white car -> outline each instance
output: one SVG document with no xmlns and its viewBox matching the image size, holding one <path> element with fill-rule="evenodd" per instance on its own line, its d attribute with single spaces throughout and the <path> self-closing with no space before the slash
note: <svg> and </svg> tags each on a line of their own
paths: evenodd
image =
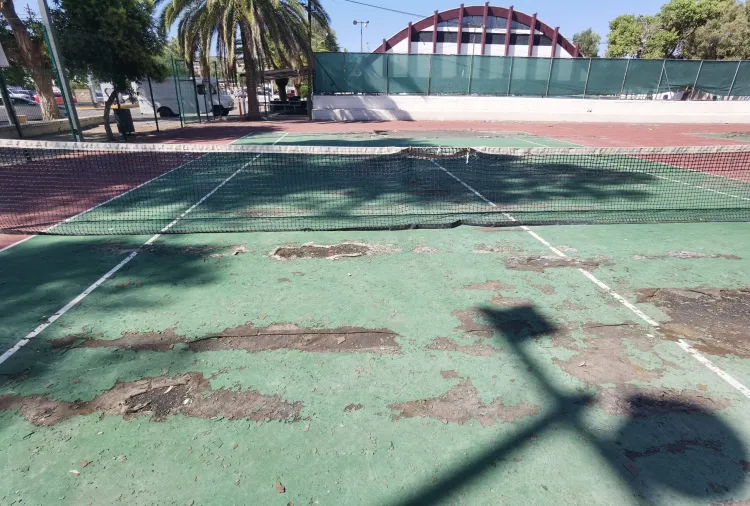
<svg viewBox="0 0 750 506">
<path fill-rule="evenodd" d="M 37 102 L 25 98 L 11 97 L 12 105 L 15 111 L 16 115 L 21 115 L 25 116 L 27 121 L 40 121 L 43 119 L 42 114 L 41 107 Z M 5 105 L 0 97 L 0 122 L 10 123 Z M 62 106 L 58 106 L 61 117 L 66 117 L 65 110 Z"/>
</svg>

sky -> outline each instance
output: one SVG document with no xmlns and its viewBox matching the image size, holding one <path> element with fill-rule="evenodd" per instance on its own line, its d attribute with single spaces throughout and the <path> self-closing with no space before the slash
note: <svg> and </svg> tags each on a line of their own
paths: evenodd
<svg viewBox="0 0 750 506">
<path fill-rule="evenodd" d="M 442 11 L 458 7 L 462 0 L 360 0 L 366 3 L 388 8 L 419 14 L 419 17 L 405 15 L 347 2 L 346 0 L 320 0 L 329 14 L 341 48 L 353 52 L 360 51 L 360 26 L 353 25 L 353 20 L 370 21 L 368 27 L 363 29 L 363 51 L 368 52 L 375 50 L 382 42 L 407 26 L 409 21 L 415 22 L 432 14 L 435 10 Z M 559 26 L 561 34 L 571 40 L 574 33 L 590 28 L 602 36 L 601 55 L 606 48 L 606 39 L 609 21 L 622 14 L 640 14 L 649 15 L 657 13 L 665 0 L 630 0 L 626 3 L 621 4 L 615 1 L 575 0 L 515 0 L 513 4 L 515 10 L 529 14 L 538 13 L 538 19 L 552 27 Z M 464 5 L 484 5 L 482 0 L 464 2 Z M 508 7 L 506 3 L 491 1 L 489 5 Z"/>
<path fill-rule="evenodd" d="M 368 27 L 362 30 L 363 51 L 368 52 L 375 50 L 382 42 L 407 26 L 409 21 L 415 22 L 432 14 L 435 10 L 444 11 L 458 7 L 462 0 L 360 0 L 366 3 L 383 7 L 412 13 L 419 16 L 411 16 L 348 2 L 347 0 L 320 0 L 330 16 L 340 47 L 351 52 L 360 52 L 360 26 L 352 24 L 354 20 L 369 21 Z M 657 13 L 665 0 L 629 0 L 624 6 L 613 0 L 514 0 L 514 9 L 529 14 L 538 13 L 538 19 L 552 27 L 559 26 L 561 34 L 571 40 L 574 33 L 590 28 L 602 36 L 600 55 L 604 54 L 609 21 L 622 14 L 638 14 L 651 15 Z M 38 13 L 38 0 L 13 0 L 20 15 L 27 5 Z M 463 0 L 465 6 L 485 4 L 482 0 L 470 1 Z M 490 5 L 507 7 L 509 4 L 491 0 Z M 174 35 L 174 28 L 170 35 Z"/>
</svg>

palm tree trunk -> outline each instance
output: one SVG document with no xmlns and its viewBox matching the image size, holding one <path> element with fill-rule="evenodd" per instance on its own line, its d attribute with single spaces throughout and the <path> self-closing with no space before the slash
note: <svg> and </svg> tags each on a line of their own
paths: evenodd
<svg viewBox="0 0 750 506">
<path fill-rule="evenodd" d="M 252 44 L 252 37 L 250 32 L 250 28 L 247 22 L 243 21 L 240 27 L 240 31 L 245 69 L 245 76 L 247 92 L 248 106 L 246 119 L 253 121 L 261 119 L 259 103 L 257 97 L 257 78 L 256 74 L 257 70 L 252 48 L 249 44 Z"/>
<path fill-rule="evenodd" d="M 26 26 L 17 14 L 12 0 L 0 0 L 0 12 L 10 25 L 23 63 L 29 70 L 40 98 L 42 116 L 44 120 L 60 119 L 60 112 L 54 95 L 52 83 L 52 69 L 42 51 L 42 42 L 32 39 Z"/>
</svg>

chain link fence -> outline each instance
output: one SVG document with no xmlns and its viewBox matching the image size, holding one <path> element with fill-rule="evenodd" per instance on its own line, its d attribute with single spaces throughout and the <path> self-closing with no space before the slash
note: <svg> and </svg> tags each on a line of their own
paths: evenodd
<svg viewBox="0 0 750 506">
<path fill-rule="evenodd" d="M 318 53 L 315 57 L 315 94 L 406 94 L 429 95 L 480 95 L 545 97 L 692 100 L 728 99 L 750 96 L 750 61 L 700 61 L 690 60 L 530 58 L 463 55 L 329 53 Z"/>
</svg>

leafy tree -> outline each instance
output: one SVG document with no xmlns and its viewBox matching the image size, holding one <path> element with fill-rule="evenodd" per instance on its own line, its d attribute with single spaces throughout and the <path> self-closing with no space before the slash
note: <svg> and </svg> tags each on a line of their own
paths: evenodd
<svg viewBox="0 0 750 506">
<path fill-rule="evenodd" d="M 104 109 L 105 129 L 109 139 L 113 139 L 109 118 L 112 104 L 120 91 L 133 93 L 131 84 L 150 76 L 158 80 L 166 77 L 166 69 L 157 58 L 163 52 L 165 43 L 163 34 L 158 32 L 152 17 L 154 6 L 150 0 L 60 0 L 58 9 L 53 14 L 66 64 L 73 75 L 91 75 L 98 81 L 112 83 L 113 89 L 106 101 Z"/>
<path fill-rule="evenodd" d="M 743 4 L 734 0 L 725 0 L 720 7 L 721 13 L 696 30 L 693 36 L 689 38 L 687 46 L 688 56 L 701 59 L 750 59 L 750 3 Z"/>
<path fill-rule="evenodd" d="M 17 14 L 13 0 L 0 0 L 0 13 L 12 34 L 15 43 L 8 45 L 9 53 L 8 57 L 14 61 L 16 77 L 20 77 L 26 73 L 20 70 L 21 66 L 28 71 L 28 75 L 33 82 L 40 99 L 42 116 L 44 120 L 60 119 L 60 114 L 53 91 L 53 72 L 38 20 L 29 15 L 26 20 L 22 20 Z M 6 39 L 2 39 L 5 48 Z"/>
<path fill-rule="evenodd" d="M 582 55 L 590 58 L 599 56 L 598 51 L 601 40 L 601 36 L 593 31 L 591 27 L 573 35 L 573 43 L 579 45 Z"/>
<path fill-rule="evenodd" d="M 620 15 L 609 23 L 610 30 L 606 57 L 612 58 L 629 57 L 657 57 L 658 50 L 655 46 L 659 39 L 653 40 L 661 29 L 658 16 L 626 15 Z"/>
<path fill-rule="evenodd" d="M 302 0 L 254 0 L 250 2 L 242 0 L 172 0 L 164 9 L 160 19 L 161 27 L 165 30 L 177 23 L 178 37 L 183 53 L 191 58 L 197 54 L 202 73 L 207 70 L 212 40 L 216 40 L 218 52 L 227 61 L 234 61 L 236 33 L 240 33 L 242 57 L 245 68 L 245 83 L 247 90 L 249 119 L 261 119 L 256 90 L 262 70 L 271 64 L 271 56 L 276 54 L 278 65 L 301 68 L 303 59 L 310 54 L 306 7 Z M 318 0 L 306 0 L 311 2 L 314 22 L 328 28 L 330 19 Z"/>
</svg>

